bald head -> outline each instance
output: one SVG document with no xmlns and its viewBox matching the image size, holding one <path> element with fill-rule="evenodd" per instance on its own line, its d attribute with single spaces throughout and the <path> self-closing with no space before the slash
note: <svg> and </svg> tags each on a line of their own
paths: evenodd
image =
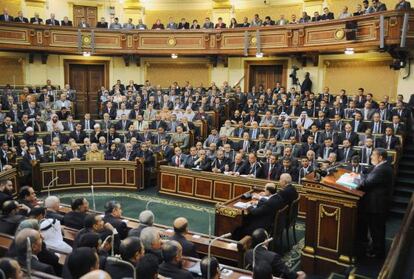
<svg viewBox="0 0 414 279">
<path fill-rule="evenodd" d="M 176 218 L 173 224 L 174 230 L 177 233 L 181 234 L 186 232 L 188 227 L 188 220 L 186 218 L 182 217 L 177 217 L 179 218 Z"/>
<path fill-rule="evenodd" d="M 86 274 L 79 278 L 82 279 L 98 279 L 96 278 L 103 279 L 111 279 L 111 277 L 106 271 L 100 270 L 94 270 Z"/>
</svg>

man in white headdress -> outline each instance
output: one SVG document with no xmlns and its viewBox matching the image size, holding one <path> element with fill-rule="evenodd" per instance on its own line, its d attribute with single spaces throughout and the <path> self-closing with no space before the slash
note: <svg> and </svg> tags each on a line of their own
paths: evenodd
<svg viewBox="0 0 414 279">
<path fill-rule="evenodd" d="M 308 116 L 306 111 L 302 111 L 300 117 L 297 119 L 296 124 L 296 125 L 301 124 L 305 129 L 309 129 L 313 122 L 313 120 L 309 117 Z"/>
</svg>

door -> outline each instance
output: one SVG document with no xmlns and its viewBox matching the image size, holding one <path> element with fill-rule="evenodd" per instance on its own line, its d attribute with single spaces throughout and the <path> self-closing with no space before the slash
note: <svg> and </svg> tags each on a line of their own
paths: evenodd
<svg viewBox="0 0 414 279">
<path fill-rule="evenodd" d="M 98 117 L 98 90 L 100 90 L 101 86 L 106 86 L 105 75 L 105 65 L 95 65 L 73 64 L 69 64 L 69 85 L 77 91 L 77 97 L 76 106 L 78 117 L 82 117 L 87 112 L 92 114 L 92 117 Z"/>
<path fill-rule="evenodd" d="M 248 90 L 250 91 L 253 86 L 256 86 L 256 90 L 260 84 L 266 89 L 269 88 L 274 88 L 276 82 L 281 82 L 283 85 L 283 65 L 250 65 L 249 74 L 249 86 Z"/>
<path fill-rule="evenodd" d="M 76 28 L 77 27 L 83 17 L 84 17 L 91 27 L 95 27 L 97 23 L 97 7 L 89 6 L 74 5 L 73 8 L 73 24 Z"/>
</svg>

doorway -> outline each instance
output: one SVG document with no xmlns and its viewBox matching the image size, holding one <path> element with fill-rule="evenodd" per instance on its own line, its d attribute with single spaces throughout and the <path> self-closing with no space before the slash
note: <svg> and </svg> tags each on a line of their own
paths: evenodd
<svg viewBox="0 0 414 279">
<path fill-rule="evenodd" d="M 81 21 L 81 18 L 85 18 L 87 23 L 93 28 L 96 27 L 97 21 L 97 7 L 89 6 L 74 5 L 73 8 L 73 26 L 77 27 Z"/>
<path fill-rule="evenodd" d="M 257 89 L 259 85 L 263 85 L 264 89 L 275 87 L 276 82 L 280 82 L 282 85 L 286 85 L 287 77 L 287 61 L 245 61 L 245 77 L 248 77 L 245 80 L 245 91 L 249 92 L 254 85 Z"/>
<path fill-rule="evenodd" d="M 97 118 L 99 113 L 98 100 L 98 92 L 102 86 L 109 87 L 108 80 L 109 75 L 108 70 L 109 69 L 107 61 L 98 62 L 100 61 L 65 61 L 65 83 L 69 83 L 71 87 L 75 89 L 77 93 L 76 106 L 77 117 L 82 118 L 85 113 L 91 113 L 92 117 Z"/>
</svg>

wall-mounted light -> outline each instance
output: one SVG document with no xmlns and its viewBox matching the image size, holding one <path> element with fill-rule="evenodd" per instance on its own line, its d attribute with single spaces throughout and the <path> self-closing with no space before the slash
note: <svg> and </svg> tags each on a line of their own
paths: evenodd
<svg viewBox="0 0 414 279">
<path fill-rule="evenodd" d="M 354 48 L 346 48 L 344 53 L 346 54 L 344 55 L 353 55 L 354 53 Z"/>
<path fill-rule="evenodd" d="M 83 52 L 83 56 L 86 57 L 90 57 L 91 55 L 91 53 L 89 52 Z"/>
<path fill-rule="evenodd" d="M 173 53 L 172 55 L 171 53 L 171 58 L 173 59 L 177 59 L 178 57 L 178 55 Z"/>
<path fill-rule="evenodd" d="M 257 54 L 256 52 L 256 58 L 263 58 L 263 56 L 264 56 L 262 52 L 258 52 Z"/>
</svg>

